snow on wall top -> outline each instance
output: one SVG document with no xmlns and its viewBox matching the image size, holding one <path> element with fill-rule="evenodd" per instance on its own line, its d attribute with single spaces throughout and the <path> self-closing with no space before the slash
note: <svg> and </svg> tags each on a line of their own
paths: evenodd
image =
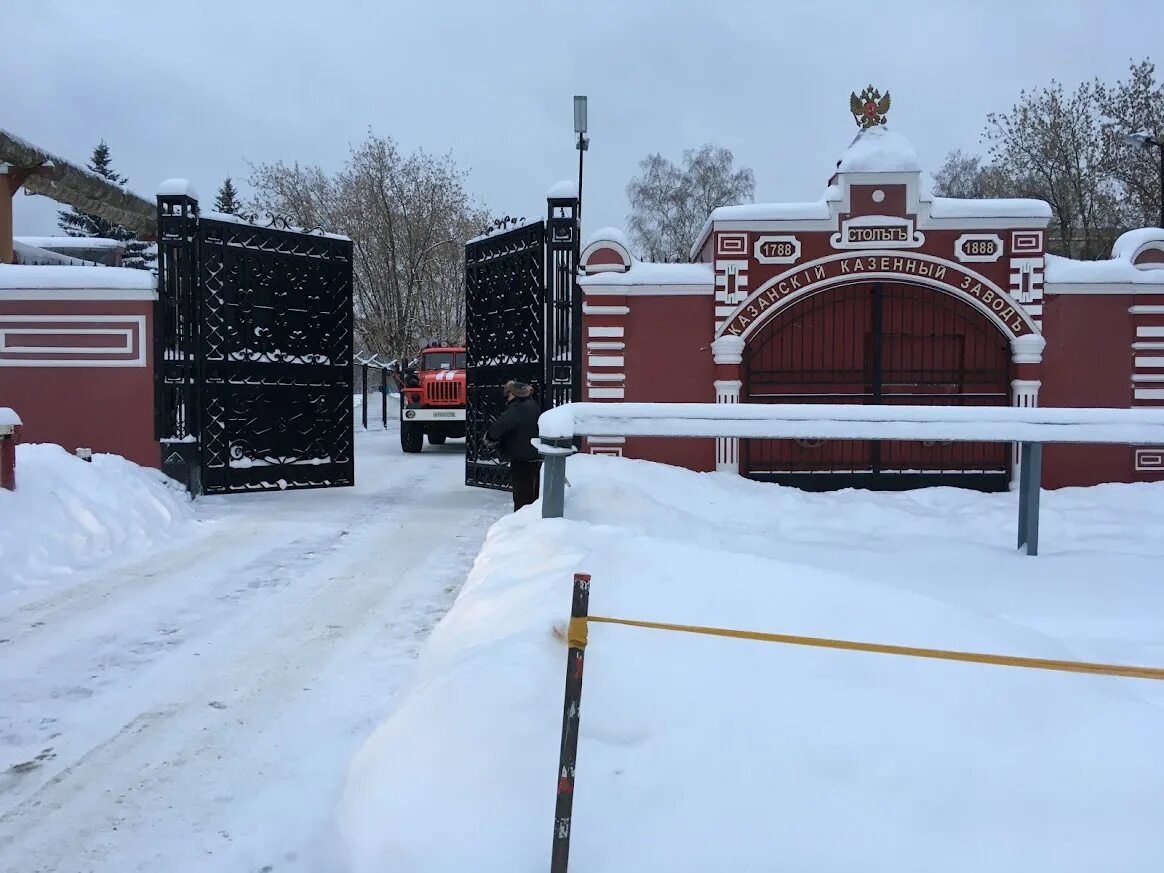
<svg viewBox="0 0 1164 873">
<path fill-rule="evenodd" d="M 197 193 L 193 185 L 189 180 L 180 178 L 172 178 L 163 181 L 157 186 L 156 193 L 159 196 L 186 196 L 196 200 L 198 199 Z"/>
<path fill-rule="evenodd" d="M 49 266 L 0 264 L 0 290 L 66 289 L 71 290 L 156 290 L 156 276 L 150 271 L 127 268 L 100 266 Z"/>
<path fill-rule="evenodd" d="M 841 156 L 837 169 L 840 173 L 895 172 L 920 172 L 920 163 L 915 149 L 904 136 L 883 126 L 879 126 L 861 130 Z"/>
<path fill-rule="evenodd" d="M 607 272 L 579 277 L 578 283 L 582 286 L 686 285 L 707 286 L 710 290 L 714 285 L 714 272 L 711 264 L 703 263 L 657 263 L 632 260 L 631 267 L 627 272 Z"/>
<path fill-rule="evenodd" d="M 20 264 L 73 266 L 92 266 L 97 265 L 94 261 L 81 259 L 50 250 L 34 246 L 14 239 L 13 244 L 13 250 L 16 257 L 15 263 Z"/>
<path fill-rule="evenodd" d="M 930 216 L 935 219 L 958 218 L 1040 218 L 1051 219 L 1051 206 L 1044 201 L 1033 199 L 964 199 L 933 197 L 931 201 Z"/>
<path fill-rule="evenodd" d="M 578 188 L 576 180 L 567 179 L 558 182 L 551 187 L 547 192 L 547 199 L 566 199 L 570 198 L 577 199 L 578 195 Z"/>
<path fill-rule="evenodd" d="M 1138 269 L 1126 258 L 1117 258 L 1099 261 L 1078 261 L 1049 254 L 1046 255 L 1045 282 L 1049 284 L 1155 284 L 1164 286 L 1164 271 Z"/>
<path fill-rule="evenodd" d="M 632 246 L 628 237 L 622 229 L 611 226 L 600 228 L 589 235 L 584 241 L 581 248 L 584 250 L 596 242 L 614 242 L 624 247 L 628 252 L 632 250 Z"/>
<path fill-rule="evenodd" d="M 1124 233 L 1116 241 L 1113 246 L 1112 253 L 1113 258 L 1131 261 L 1139 249 L 1148 243 L 1155 242 L 1164 243 L 1164 229 L 1151 227 L 1135 229 Z"/>
<path fill-rule="evenodd" d="M 8 407 L 0 407 L 0 427 L 6 427 L 21 426 L 23 423 L 19 415 L 12 409 Z"/>
<path fill-rule="evenodd" d="M 40 249 L 78 248 L 109 249 L 124 247 L 126 243 L 113 239 L 93 237 L 53 236 L 17 236 L 14 240 Z"/>
</svg>

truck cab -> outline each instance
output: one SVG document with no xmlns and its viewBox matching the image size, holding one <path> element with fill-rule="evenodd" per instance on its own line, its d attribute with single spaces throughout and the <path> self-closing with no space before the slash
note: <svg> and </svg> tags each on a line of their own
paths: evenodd
<svg viewBox="0 0 1164 873">
<path fill-rule="evenodd" d="M 443 445 L 448 438 L 464 438 L 466 431 L 466 349 L 458 346 L 431 346 L 422 350 L 415 361 L 415 366 L 408 369 L 401 378 L 400 433 L 402 450 L 408 454 L 422 451 L 425 436 L 431 445 Z"/>
</svg>

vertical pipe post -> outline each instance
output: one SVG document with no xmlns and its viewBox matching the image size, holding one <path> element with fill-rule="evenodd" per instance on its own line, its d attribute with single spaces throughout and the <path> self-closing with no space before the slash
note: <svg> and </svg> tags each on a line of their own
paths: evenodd
<svg viewBox="0 0 1164 873">
<path fill-rule="evenodd" d="M 382 408 L 382 429 L 386 431 L 388 416 L 388 370 L 385 368 L 381 368 L 381 386 Z"/>
<path fill-rule="evenodd" d="M 1036 442 L 1023 445 L 1026 450 L 1023 460 L 1024 472 L 1028 477 L 1028 491 L 1026 507 L 1026 518 L 1024 526 L 1026 535 L 1026 553 L 1030 556 L 1037 556 L 1039 544 L 1039 528 L 1042 443 Z"/>
<path fill-rule="evenodd" d="M 363 399 L 362 406 L 362 425 L 366 431 L 368 427 L 368 373 L 369 367 L 367 363 L 361 364 L 362 386 L 362 395 Z"/>
<path fill-rule="evenodd" d="M 1019 495 L 1018 546 L 1021 550 L 1025 546 L 1027 555 L 1034 556 L 1038 555 L 1039 537 L 1039 524 L 1041 481 L 1042 443 L 1036 442 L 1022 442 L 1021 447 L 1021 455 L 1019 477 Z"/>
<path fill-rule="evenodd" d="M 1030 497 L 1030 482 L 1029 478 L 1030 460 L 1029 455 L 1030 443 L 1022 442 L 1019 446 L 1019 494 L 1017 548 L 1021 550 L 1026 546 L 1028 534 L 1027 526 L 1028 516 L 1027 508 Z"/>
<path fill-rule="evenodd" d="M 571 452 L 574 439 L 547 439 L 542 441 L 550 448 L 558 451 L 543 451 L 542 518 L 564 518 L 565 467 L 567 458 Z"/>
<path fill-rule="evenodd" d="M 568 649 L 559 764 L 558 771 L 553 843 L 550 873 L 567 873 L 568 866 L 580 718 L 580 711 L 590 585 L 591 577 L 587 574 L 574 574 L 571 616 L 568 633 Z"/>
</svg>

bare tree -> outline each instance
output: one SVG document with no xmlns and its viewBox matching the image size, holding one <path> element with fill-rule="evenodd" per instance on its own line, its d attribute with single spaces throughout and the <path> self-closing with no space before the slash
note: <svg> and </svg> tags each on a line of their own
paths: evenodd
<svg viewBox="0 0 1164 873">
<path fill-rule="evenodd" d="M 1125 144 L 1124 135 L 1138 131 L 1161 132 L 1164 128 L 1164 88 L 1156 82 L 1154 65 L 1149 60 L 1131 64 L 1129 79 L 1110 85 L 1098 81 L 1086 82 L 1069 92 L 1054 80 L 1048 87 L 1023 93 L 1009 112 L 989 114 L 983 137 L 988 146 L 988 161 L 958 152 L 951 153 L 935 175 L 935 192 L 944 196 L 967 197 L 1023 196 L 1046 200 L 1053 210 L 1047 250 L 1067 256 L 1088 259 L 1108 258 L 1114 240 L 1127 228 L 1157 223 L 1161 200 L 1157 153 Z"/>
<path fill-rule="evenodd" d="M 697 149 L 684 151 L 682 168 L 657 153 L 649 155 L 640 162 L 640 174 L 632 179 L 626 188 L 631 210 L 627 220 L 632 240 L 640 255 L 648 260 L 670 262 L 687 260 L 690 248 L 710 212 L 716 207 L 751 202 L 754 195 L 754 176 L 749 168 L 734 168 L 734 157 L 730 149 L 708 144 Z"/>
<path fill-rule="evenodd" d="M 1108 173 L 1122 192 L 1126 223 L 1132 226 L 1149 226 L 1160 222 L 1161 186 L 1159 175 L 1159 156 L 1155 149 L 1139 148 L 1128 145 L 1123 138 L 1129 133 L 1150 132 L 1157 138 L 1164 136 L 1164 86 L 1156 81 L 1154 64 L 1147 59 L 1138 63 L 1131 62 L 1128 80 L 1109 85 L 1097 83 L 1097 101 L 1105 122 L 1104 127 L 1105 145 L 1110 159 Z"/>
<path fill-rule="evenodd" d="M 329 176 L 318 168 L 278 163 L 253 167 L 254 209 L 278 213 L 305 226 L 320 226 L 349 235 L 353 241 L 357 339 L 364 349 L 390 359 L 411 359 L 419 345 L 431 338 L 459 340 L 464 334 L 464 244 L 486 220 L 484 211 L 474 204 L 464 188 L 465 174 L 449 156 L 435 157 L 421 151 L 402 156 L 392 138 L 371 135 L 353 151 L 342 169 Z"/>
</svg>

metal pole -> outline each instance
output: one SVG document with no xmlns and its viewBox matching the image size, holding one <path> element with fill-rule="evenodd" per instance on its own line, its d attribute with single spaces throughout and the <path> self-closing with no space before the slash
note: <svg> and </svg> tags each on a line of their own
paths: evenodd
<svg viewBox="0 0 1164 873">
<path fill-rule="evenodd" d="M 565 465 L 568 454 L 564 453 L 546 453 L 543 457 L 542 518 L 564 518 Z M 548 439 L 543 441 L 549 446 L 565 450 L 573 447 L 573 439 L 554 440 Z"/>
<path fill-rule="evenodd" d="M 585 620 L 588 614 L 590 575 L 574 574 L 571 620 L 568 632 L 568 650 L 555 814 L 553 844 L 550 873 L 567 873 L 579 732 L 580 710 L 586 639 L 586 627 Z"/>
<path fill-rule="evenodd" d="M 363 428 L 367 431 L 368 425 L 368 414 L 367 410 L 368 402 L 368 364 L 364 363 L 362 366 L 362 394 L 363 398 L 362 407 L 362 420 Z"/>
<path fill-rule="evenodd" d="M 1042 444 L 1037 442 L 1022 442 L 1021 447 L 1018 534 L 1018 546 L 1021 550 L 1025 546 L 1027 555 L 1034 556 L 1038 555 L 1039 537 L 1039 520 L 1041 479 Z"/>
<path fill-rule="evenodd" d="M 583 166 L 584 155 L 586 147 L 585 133 L 579 133 L 579 138 L 577 147 L 579 152 L 578 184 L 576 214 L 579 230 L 580 231 L 581 212 L 582 200 Z M 1162 167 L 1164 167 L 1164 158 L 1162 158 Z"/>
<path fill-rule="evenodd" d="M 388 406 L 388 370 L 385 368 L 381 368 L 381 385 L 382 407 L 382 429 L 386 430 L 388 416 L 387 412 Z"/>
<path fill-rule="evenodd" d="M 1164 229 L 1164 144 L 1157 142 L 1156 145 L 1159 155 L 1160 199 L 1160 219 L 1159 226 Z"/>
</svg>

